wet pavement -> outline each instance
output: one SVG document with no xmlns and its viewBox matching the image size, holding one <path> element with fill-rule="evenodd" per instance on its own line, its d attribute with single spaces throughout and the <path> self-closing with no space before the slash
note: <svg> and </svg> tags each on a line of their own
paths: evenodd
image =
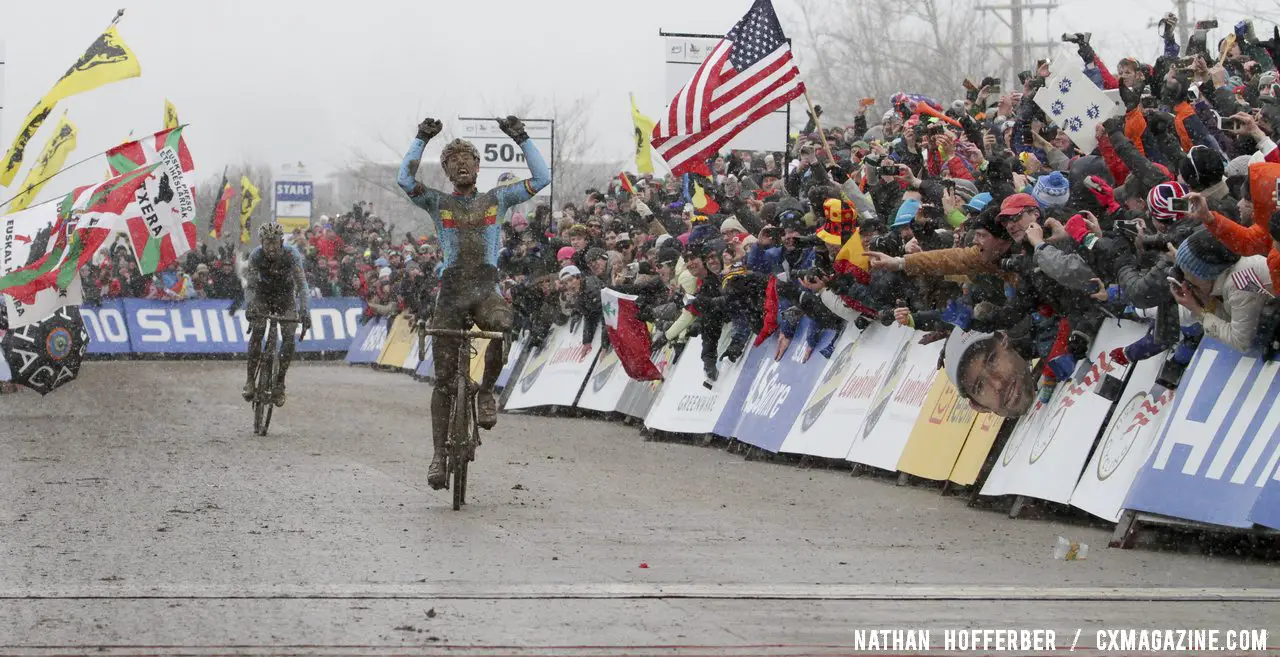
<svg viewBox="0 0 1280 657">
<path fill-rule="evenodd" d="M 336 364 L 298 364 L 291 370 L 289 404 L 276 412 L 268 437 L 253 436 L 251 410 L 239 397 L 244 364 L 227 362 L 86 363 L 80 380 L 44 399 L 27 392 L 0 397 L 0 486 L 6 503 L 0 514 L 0 654 L 59 654 L 91 648 L 94 654 L 303 652 L 329 654 L 438 653 L 463 654 L 837 654 L 849 652 L 856 628 L 1055 628 L 1061 650 L 1079 627 L 1084 648 L 1101 627 L 1267 628 L 1280 645 L 1280 567 L 1273 562 L 1149 549 L 1108 550 L 1108 530 L 1052 519 L 1016 520 L 939 495 L 936 487 L 897 487 L 885 479 L 746 460 L 723 450 L 643 440 L 636 428 L 595 420 L 506 415 L 484 439 L 468 485 L 470 505 L 452 512 L 449 493 L 427 488 L 429 386 L 401 375 Z M 1059 534 L 1091 544 L 1088 561 L 1053 561 L 1050 552 Z"/>
</svg>

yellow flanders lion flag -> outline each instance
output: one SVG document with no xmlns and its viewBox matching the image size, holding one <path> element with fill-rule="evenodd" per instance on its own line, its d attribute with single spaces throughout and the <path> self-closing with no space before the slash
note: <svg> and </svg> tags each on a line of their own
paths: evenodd
<svg viewBox="0 0 1280 657">
<path fill-rule="evenodd" d="M 241 243 L 248 244 L 251 240 L 249 225 L 250 218 L 260 201 L 260 192 L 247 177 L 242 175 L 241 186 L 241 198 L 240 217 L 241 233 L 240 237 Z"/>
<path fill-rule="evenodd" d="M 655 125 L 654 121 L 640 112 L 632 94 L 631 99 L 633 121 L 635 128 L 635 143 L 637 172 L 642 175 L 654 173 L 650 140 Z"/>
<path fill-rule="evenodd" d="M 165 100 L 164 119 L 164 128 L 167 130 L 179 127 L 180 123 L 176 107 L 167 99 Z"/>
<path fill-rule="evenodd" d="M 74 95 L 86 92 L 116 81 L 139 76 L 141 72 L 138 62 L 132 51 L 125 45 L 114 24 L 101 34 L 37 104 L 27 116 L 14 142 L 5 155 L 0 168 L 0 186 L 7 186 L 11 184 L 23 160 L 25 148 L 59 101 Z"/>
<path fill-rule="evenodd" d="M 7 212 L 17 212 L 26 209 L 40 192 L 46 181 L 61 169 L 68 156 L 76 147 L 77 128 L 66 118 L 64 113 L 39 158 L 29 170 L 22 184 L 22 191 L 12 202 Z"/>
</svg>

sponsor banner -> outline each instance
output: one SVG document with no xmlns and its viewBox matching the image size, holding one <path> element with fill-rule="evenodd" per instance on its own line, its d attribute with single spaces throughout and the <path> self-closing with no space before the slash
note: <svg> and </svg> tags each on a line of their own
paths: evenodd
<svg viewBox="0 0 1280 657">
<path fill-rule="evenodd" d="M 802 408 L 782 445 L 782 451 L 828 458 L 845 458 L 874 406 L 888 397 L 888 391 L 880 394 L 904 358 L 907 342 L 914 333 L 911 329 L 897 325 L 888 327 L 873 322 L 861 335 L 849 335 L 855 329 L 846 326 L 845 335 L 838 343 L 829 370 L 823 374 L 824 378 Z"/>
<path fill-rule="evenodd" d="M 1117 522 L 1123 511 L 1123 501 L 1155 445 L 1161 424 L 1168 413 L 1175 393 L 1154 383 L 1168 354 L 1162 354 L 1133 364 L 1128 383 L 1087 467 L 1071 497 L 1071 504 L 1105 520 Z"/>
<path fill-rule="evenodd" d="M 976 418 L 948 479 L 959 485 L 969 486 L 975 483 L 1001 429 L 1005 419 L 990 413 L 980 413 Z M 968 401 L 960 401 L 959 404 L 967 405 Z"/>
<path fill-rule="evenodd" d="M 415 375 L 422 378 L 434 379 L 434 362 L 433 339 L 431 336 L 427 336 L 422 344 L 422 357 L 414 371 Z M 415 345 L 415 353 L 420 348 Z"/>
<path fill-rule="evenodd" d="M 944 372 L 938 370 L 896 467 L 899 471 L 930 480 L 946 480 L 953 471 L 978 414 L 971 407 L 968 401 L 961 399 L 956 389 Z"/>
<path fill-rule="evenodd" d="M 1145 336 L 1146 326 L 1134 322 L 1105 323 L 1091 345 L 1092 365 L 1080 384 L 1070 381 L 1059 384 L 1047 405 L 1037 401 L 1032 411 L 1021 419 L 982 490 L 983 495 L 1016 494 L 1065 504 L 1069 501 L 1094 443 L 1113 403 L 1094 393 L 1094 387 L 1104 375 L 1123 377 L 1126 369 L 1117 365 L 1109 357 L 1110 350 L 1130 344 Z"/>
<path fill-rule="evenodd" d="M 80 306 L 81 315 L 90 338 L 86 354 L 123 354 L 132 352 L 129 334 L 128 324 L 125 318 L 124 307 L 120 300 L 109 300 L 93 306 Z"/>
<path fill-rule="evenodd" d="M 629 379 L 618 404 L 617 411 L 630 417 L 642 419 L 648 415 L 661 393 L 664 381 L 660 380 L 650 381 L 638 381 Z M 666 346 L 653 356 L 652 361 L 661 373 L 666 377 L 674 352 L 671 346 Z"/>
<path fill-rule="evenodd" d="M 122 303 L 132 351 L 139 354 L 156 353 L 244 353 L 247 349 L 248 324 L 241 309 L 229 315 L 230 300 L 192 300 L 175 302 L 123 299 Z M 298 352 L 346 351 L 357 331 L 357 320 L 361 315 L 363 302 L 355 298 L 313 299 L 310 303 L 312 326 L 305 339 L 297 344 Z"/>
<path fill-rule="evenodd" d="M 1184 377 L 1152 454 L 1142 468 L 1125 501 L 1124 508 L 1231 527 L 1249 527 L 1254 523 L 1250 516 L 1280 461 L 1280 406 L 1276 401 L 1280 390 L 1280 362 L 1248 356 L 1206 336 Z M 1274 505 L 1260 509 L 1258 514 L 1270 523 L 1274 515 Z"/>
<path fill-rule="evenodd" d="M 679 360 L 663 373 L 667 380 L 661 388 L 661 394 L 645 417 L 646 426 L 653 429 L 680 433 L 703 434 L 711 432 L 717 428 L 717 422 L 726 412 L 736 418 L 740 406 L 730 403 L 731 395 L 741 383 L 743 371 L 750 371 L 751 362 L 756 350 L 749 351 L 735 363 L 724 360 L 720 361 L 717 380 L 709 391 L 704 385 L 705 377 L 701 358 L 702 335 L 689 340 Z M 730 340 L 731 329 L 727 326 L 722 331 L 717 353 L 723 354 Z"/>
<path fill-rule="evenodd" d="M 517 379 L 506 405 L 506 410 L 511 410 L 551 405 L 572 406 L 583 383 L 591 369 L 600 346 L 599 330 L 590 345 L 583 345 L 579 326 L 554 326 L 542 350 L 531 355 L 523 371 Z"/>
<path fill-rule="evenodd" d="M 410 374 L 415 373 L 420 363 L 420 357 L 419 336 L 414 330 L 413 324 L 410 324 L 409 336 L 410 346 L 403 361 L 399 367 Z M 429 342 L 426 346 L 429 350 Z"/>
<path fill-rule="evenodd" d="M 374 317 L 359 327 L 349 347 L 346 358 L 347 364 L 372 364 L 376 362 L 387 339 L 387 323 L 385 317 Z"/>
<path fill-rule="evenodd" d="M 522 334 L 509 348 L 507 359 L 496 383 L 496 387 L 504 388 L 510 380 L 515 370 L 524 351 L 527 340 L 526 336 Z"/>
<path fill-rule="evenodd" d="M 802 320 L 788 349 L 780 359 L 775 359 L 776 347 L 768 348 L 750 380 L 746 396 L 740 408 L 738 425 L 733 437 L 759 448 L 774 452 L 778 452 L 818 381 L 825 368 L 813 359 L 826 360 L 817 349 L 813 350 L 806 362 L 807 337 L 818 328 L 806 317 Z M 818 343 L 819 349 L 836 336 L 822 336 Z"/>
<path fill-rule="evenodd" d="M 577 404 L 579 408 L 603 412 L 611 412 L 616 411 L 629 379 L 615 350 L 610 349 L 601 352 L 588 379 Z"/>
<path fill-rule="evenodd" d="M 885 398 L 873 405 L 862 427 L 856 434 L 846 460 L 890 471 L 895 470 L 904 450 L 911 431 L 921 413 L 922 407 L 938 371 L 937 366 L 943 343 L 939 341 L 926 345 L 917 344 L 920 333 L 912 332 L 895 362 L 893 372 L 881 391 Z"/>
<path fill-rule="evenodd" d="M 1280 468 L 1276 468 L 1271 477 L 1266 482 L 1250 514 L 1249 519 L 1256 524 L 1265 526 L 1274 529 L 1280 529 Z M 1272 459 L 1276 458 L 1274 451 Z"/>
<path fill-rule="evenodd" d="M 394 318 L 386 340 L 377 360 L 379 366 L 398 368 L 402 367 L 410 351 L 415 347 L 412 332 L 412 326 L 403 314 Z"/>
</svg>

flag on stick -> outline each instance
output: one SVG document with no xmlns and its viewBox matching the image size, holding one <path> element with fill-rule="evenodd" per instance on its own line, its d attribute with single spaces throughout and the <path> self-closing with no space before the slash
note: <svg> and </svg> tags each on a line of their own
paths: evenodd
<svg viewBox="0 0 1280 657">
<path fill-rule="evenodd" d="M 652 133 L 652 145 L 678 175 L 705 166 L 705 160 L 747 127 L 805 93 L 805 86 L 792 56 L 792 52 L 770 0 L 755 0 L 749 12 L 727 33 L 672 101 L 667 112 Z"/>
<path fill-rule="evenodd" d="M 23 121 L 22 127 L 0 165 L 0 187 L 11 184 L 23 160 L 25 148 L 59 101 L 68 97 L 89 91 L 116 81 L 139 76 L 141 72 L 137 59 L 121 38 L 113 24 L 100 35 L 36 105 Z"/>
<path fill-rule="evenodd" d="M 119 175 L 144 166 L 160 164 L 163 172 L 155 189 L 146 189 L 140 197 L 140 214 L 128 218 L 127 227 L 141 273 L 148 274 L 167 267 L 196 245 L 194 169 L 193 161 L 182 136 L 183 128 L 160 131 L 152 136 L 120 145 L 107 152 L 107 160 L 113 172 Z"/>
<path fill-rule="evenodd" d="M 29 170 L 22 184 L 22 192 L 10 204 L 8 212 L 18 212 L 26 209 L 39 194 L 46 182 L 61 169 L 69 155 L 76 148 L 76 127 L 63 115 L 45 146 L 39 158 Z"/>
<path fill-rule="evenodd" d="M 601 299 L 606 331 L 611 344 L 629 377 L 639 381 L 651 381 L 661 379 L 661 374 L 651 359 L 649 333 L 647 326 L 638 317 L 637 296 L 623 294 L 609 288 L 601 290 Z"/>
<path fill-rule="evenodd" d="M 655 124 L 653 120 L 640 112 L 632 94 L 631 96 L 632 117 L 635 130 L 635 156 L 638 173 L 643 175 L 654 173 L 650 140 Z"/>
<path fill-rule="evenodd" d="M 249 226 L 250 218 L 260 201 L 261 197 L 258 189 L 247 177 L 242 175 L 241 188 L 240 221 L 241 231 L 240 242 L 248 245 L 251 241 Z"/>
<path fill-rule="evenodd" d="M 215 239 L 219 239 L 222 235 L 222 230 L 231 200 L 234 194 L 234 189 L 227 181 L 224 172 L 223 185 L 221 194 L 215 205 L 212 219 L 210 236 Z"/>
<path fill-rule="evenodd" d="M 636 190 L 628 175 L 624 172 L 620 172 L 618 177 L 621 184 L 622 190 L 630 194 L 635 194 Z"/>
<path fill-rule="evenodd" d="M 173 129 L 179 127 L 180 123 L 176 109 L 176 107 L 167 99 L 165 100 L 164 119 L 164 129 Z"/>
</svg>

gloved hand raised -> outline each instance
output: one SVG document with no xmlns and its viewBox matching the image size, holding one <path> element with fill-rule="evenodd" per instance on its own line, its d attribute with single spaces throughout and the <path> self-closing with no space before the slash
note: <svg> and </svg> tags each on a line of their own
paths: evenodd
<svg viewBox="0 0 1280 657">
<path fill-rule="evenodd" d="M 502 132 L 514 140 L 517 144 L 521 144 L 529 138 L 527 134 L 526 129 L 522 121 L 514 115 L 510 115 L 504 119 L 498 119 L 498 123 Z"/>
<path fill-rule="evenodd" d="M 439 120 L 432 118 L 426 118 L 418 125 L 417 132 L 417 138 L 422 139 L 425 143 L 439 134 L 443 128 L 443 124 Z"/>
</svg>

